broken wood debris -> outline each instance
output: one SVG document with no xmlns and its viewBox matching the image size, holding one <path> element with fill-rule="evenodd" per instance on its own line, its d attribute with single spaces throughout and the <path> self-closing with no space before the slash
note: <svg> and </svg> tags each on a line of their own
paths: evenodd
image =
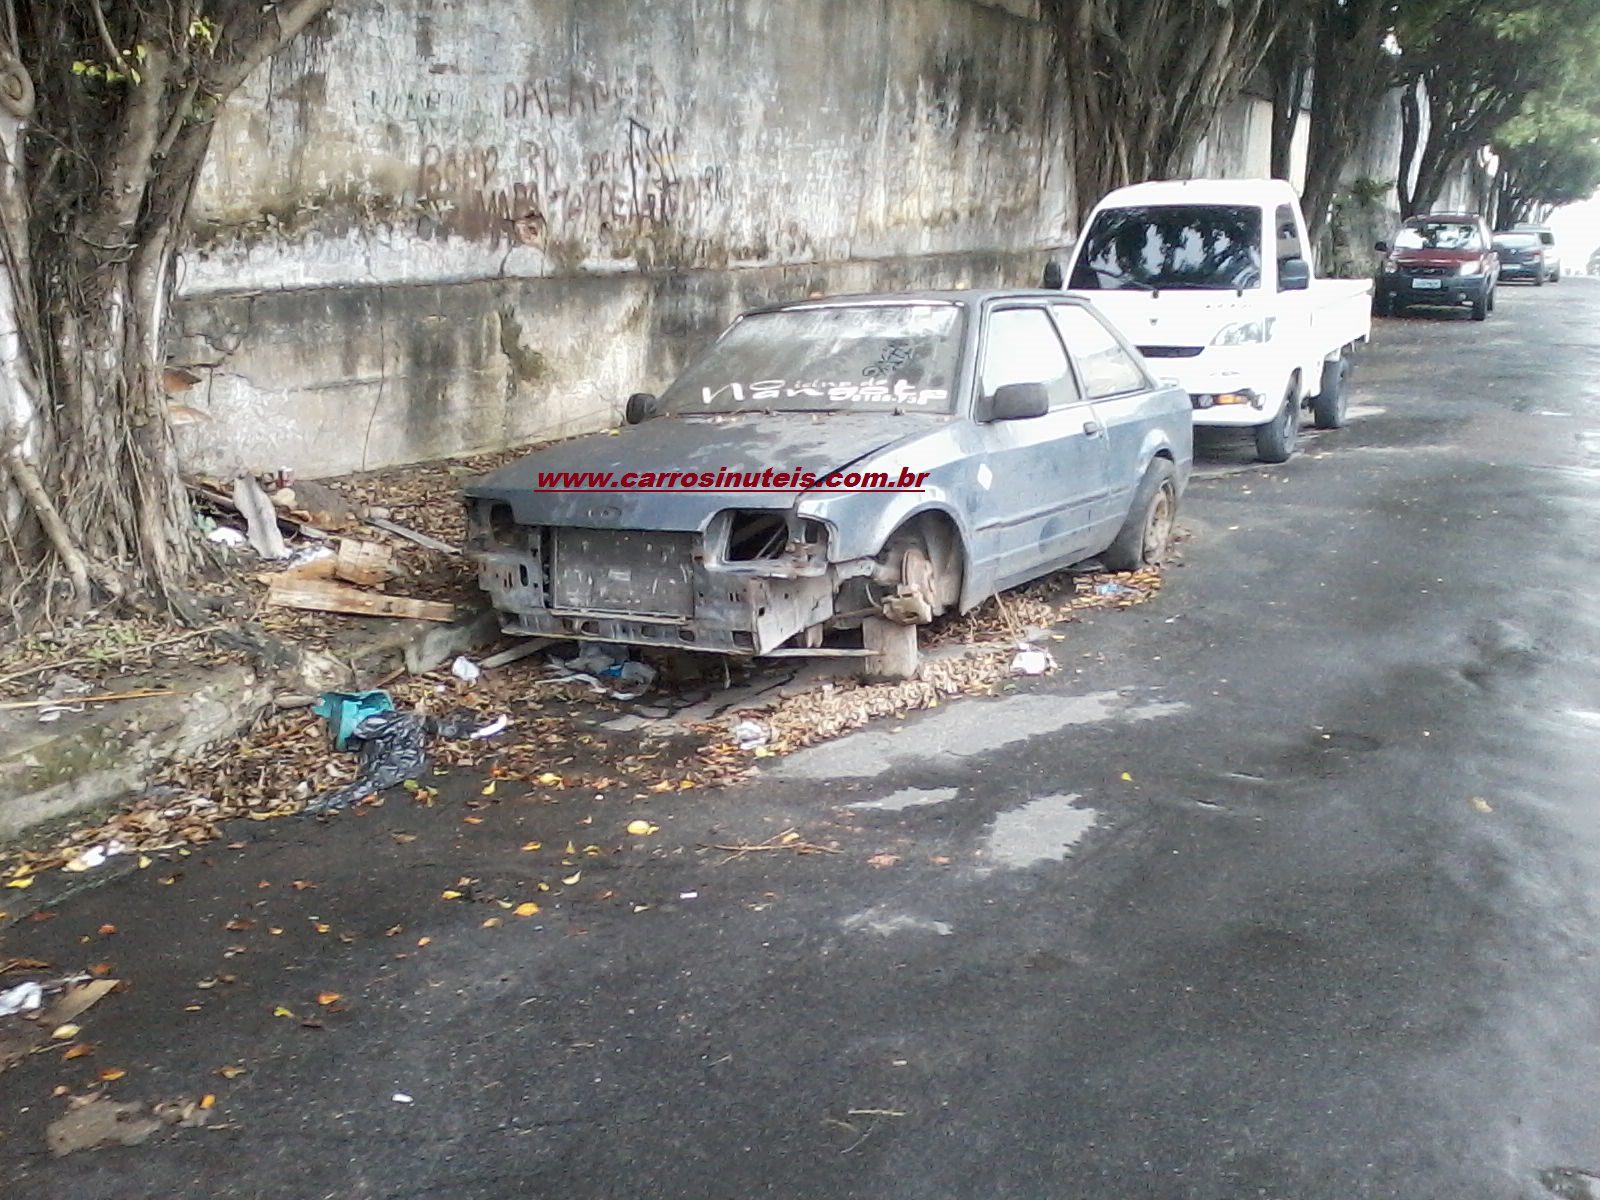
<svg viewBox="0 0 1600 1200">
<path fill-rule="evenodd" d="M 460 549 L 448 543 L 389 519 L 373 515 L 365 517 L 366 524 L 415 543 L 426 548 L 452 555 L 459 555 Z"/>
<path fill-rule="evenodd" d="M 0 710 L 16 710 L 71 705 L 102 703 L 166 696 L 174 694 L 174 689 L 168 688 L 140 689 L 121 692 L 84 696 L 74 696 L 69 698 L 51 697 L 29 700 L 0 702 Z"/>
<path fill-rule="evenodd" d="M 454 620 L 458 614 L 455 606 L 441 602 L 420 600 L 367 591 L 333 580 L 310 579 L 287 575 L 273 577 L 267 596 L 268 604 L 280 607 L 322 612 L 446 622 Z"/>
<path fill-rule="evenodd" d="M 374 587 L 383 583 L 393 572 L 393 550 L 387 545 L 350 538 L 340 538 L 332 570 L 334 577 L 359 586 Z"/>
</svg>

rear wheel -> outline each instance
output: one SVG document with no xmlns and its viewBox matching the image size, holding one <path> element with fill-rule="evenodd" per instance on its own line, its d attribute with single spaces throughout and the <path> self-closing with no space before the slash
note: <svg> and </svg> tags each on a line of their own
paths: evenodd
<svg viewBox="0 0 1600 1200">
<path fill-rule="evenodd" d="M 1177 476 L 1173 462 L 1159 456 L 1152 461 L 1140 484 L 1123 525 L 1112 544 L 1098 556 L 1103 565 L 1113 571 L 1127 571 L 1164 564 L 1170 550 L 1178 505 Z"/>
<path fill-rule="evenodd" d="M 1342 358 L 1324 363 L 1322 370 L 1321 391 L 1312 401 L 1313 422 L 1316 429 L 1341 429 L 1346 422 L 1347 400 L 1345 393 L 1345 384 L 1349 363 Z"/>
<path fill-rule="evenodd" d="M 1534 282 L 1536 287 L 1542 287 L 1547 281 L 1547 276 L 1542 268 L 1536 276 Z"/>
<path fill-rule="evenodd" d="M 1292 378 L 1283 400 L 1281 411 L 1272 421 L 1255 429 L 1255 439 L 1257 456 L 1261 461 L 1269 463 L 1283 463 L 1291 457 L 1297 439 L 1300 415 L 1297 381 Z"/>
</svg>

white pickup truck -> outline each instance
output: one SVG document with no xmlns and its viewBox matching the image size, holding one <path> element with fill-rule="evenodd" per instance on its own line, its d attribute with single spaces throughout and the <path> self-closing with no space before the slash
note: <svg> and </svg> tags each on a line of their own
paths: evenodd
<svg viewBox="0 0 1600 1200">
<path fill-rule="evenodd" d="M 1304 218 L 1292 186 L 1279 180 L 1192 180 L 1136 184 L 1110 193 L 1094 209 L 1074 250 L 1064 285 L 1099 309 L 1141 350 L 1154 371 L 1190 393 L 1195 425 L 1252 428 L 1259 459 L 1281 463 L 1292 455 L 1303 409 L 1310 408 L 1316 428 L 1339 428 L 1347 413 L 1344 386 L 1350 350 L 1370 336 L 1372 282 L 1315 279 Z"/>
</svg>

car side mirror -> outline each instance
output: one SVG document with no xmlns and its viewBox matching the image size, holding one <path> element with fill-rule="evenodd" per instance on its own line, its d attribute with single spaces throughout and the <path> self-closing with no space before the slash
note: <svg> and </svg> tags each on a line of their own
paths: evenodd
<svg viewBox="0 0 1600 1200">
<path fill-rule="evenodd" d="M 989 399 L 987 419 L 991 421 L 1004 421 L 1030 419 L 1043 416 L 1049 411 L 1049 398 L 1045 386 L 1039 383 L 1015 383 L 1000 386 Z"/>
<path fill-rule="evenodd" d="M 1041 288 L 1049 290 L 1061 290 L 1064 285 L 1064 275 L 1062 266 L 1058 260 L 1051 259 L 1045 264 L 1041 282 Z"/>
<path fill-rule="evenodd" d="M 1279 291 L 1304 290 L 1309 287 L 1311 275 L 1309 263 L 1302 258 L 1295 257 L 1283 260 L 1279 266 Z"/>
<path fill-rule="evenodd" d="M 1374 248 L 1378 253 L 1388 253 L 1391 249 L 1390 244 L 1385 241 L 1379 241 L 1375 243 Z"/>
<path fill-rule="evenodd" d="M 625 419 L 627 424 L 637 425 L 657 414 L 658 398 L 654 393 L 640 392 L 628 396 L 625 408 Z"/>
</svg>

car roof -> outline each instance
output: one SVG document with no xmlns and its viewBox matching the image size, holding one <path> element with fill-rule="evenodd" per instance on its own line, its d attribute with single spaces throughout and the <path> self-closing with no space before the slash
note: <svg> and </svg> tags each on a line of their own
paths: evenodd
<svg viewBox="0 0 1600 1200">
<path fill-rule="evenodd" d="M 746 315 L 813 308 L 864 306 L 872 305 L 887 306 L 924 304 L 975 307 L 991 301 L 1013 299 L 1048 299 L 1086 306 L 1086 300 L 1058 290 L 1028 288 L 1018 289 L 989 289 L 957 289 L 841 294 L 782 301 L 746 310 Z"/>
<path fill-rule="evenodd" d="M 1417 215 L 1407 219 L 1405 224 L 1410 225 L 1422 223 L 1435 222 L 1478 223 L 1484 219 L 1478 214 L 1472 213 L 1438 212 L 1433 213 Z"/>
<path fill-rule="evenodd" d="M 1197 179 L 1143 182 L 1119 188 L 1107 194 L 1096 207 L 1101 208 L 1146 205 L 1170 205 L 1193 204 L 1271 207 L 1286 203 L 1297 203 L 1298 197 L 1292 186 L 1285 180 L 1259 179 Z"/>
</svg>

